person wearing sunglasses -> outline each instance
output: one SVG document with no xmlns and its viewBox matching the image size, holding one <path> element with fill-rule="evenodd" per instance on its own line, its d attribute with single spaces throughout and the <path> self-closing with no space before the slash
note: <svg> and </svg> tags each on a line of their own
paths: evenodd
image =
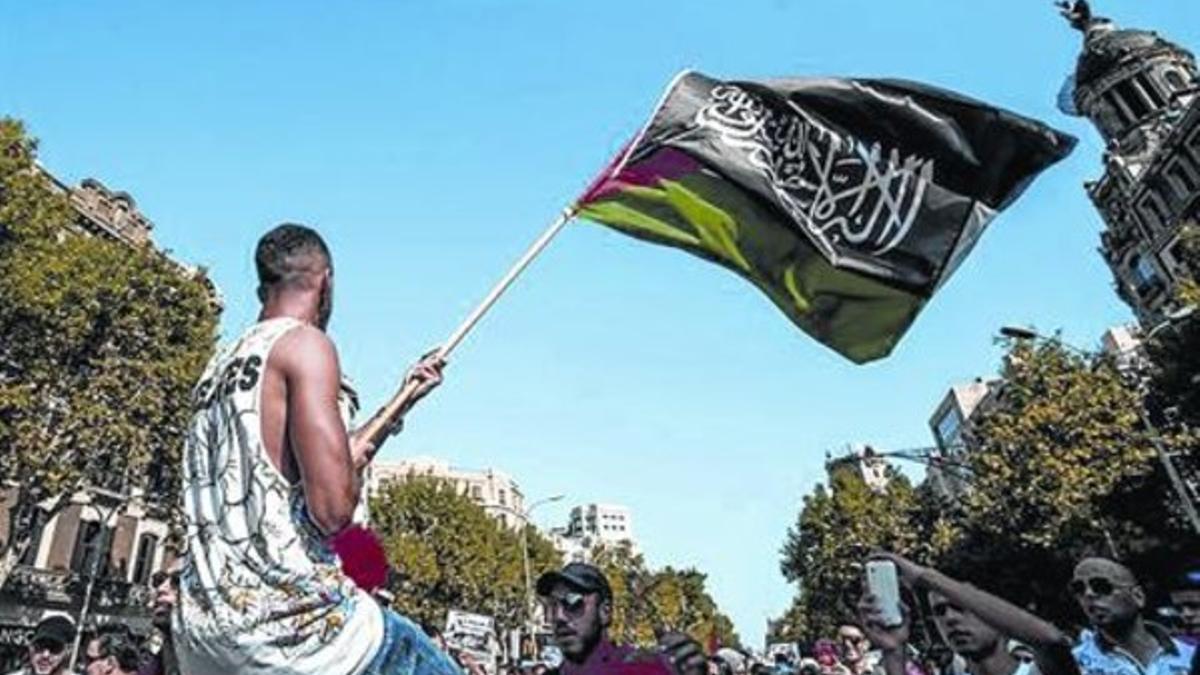
<svg viewBox="0 0 1200 675">
<path fill-rule="evenodd" d="M 684 634 L 669 632 L 659 637 L 659 649 L 656 653 L 640 650 L 628 645 L 614 645 L 607 636 L 613 613 L 613 596 L 608 580 L 598 568 L 586 563 L 572 562 L 559 571 L 546 572 L 537 580 L 536 589 L 545 610 L 546 619 L 553 629 L 553 641 L 563 655 L 563 662 L 556 670 L 555 675 L 704 675 L 708 663 L 698 644 Z"/>
<path fill-rule="evenodd" d="M 844 665 L 852 675 L 864 675 L 873 671 L 878 660 L 877 655 L 871 653 L 869 640 L 859 626 L 847 623 L 838 626 L 836 633 L 840 663 Z"/>
<path fill-rule="evenodd" d="M 1145 620 L 1141 615 L 1147 601 L 1145 592 L 1129 568 L 1113 560 L 1096 557 L 1083 559 L 1075 568 L 1068 589 L 1091 625 L 1091 629 L 1083 631 L 1080 641 L 1074 652 L 1084 675 L 1182 675 L 1191 672 L 1197 655 L 1194 647 L 1171 637 L 1164 628 Z"/>
<path fill-rule="evenodd" d="M 1053 625 L 1003 599 L 896 554 L 882 553 L 872 557 L 893 562 L 902 582 L 917 591 L 925 591 L 934 622 L 942 638 L 953 652 L 965 660 L 968 672 L 977 675 L 1081 675 L 1072 653 L 1070 637 Z M 900 626 L 885 626 L 877 599 L 868 594 L 860 601 L 859 608 L 864 628 L 872 642 L 882 651 L 882 661 L 886 675 L 903 675 L 907 661 L 906 648 L 909 630 L 907 611 Z M 1007 647 L 1011 637 L 1032 647 L 1034 662 L 1025 662 L 1015 657 Z"/>
<path fill-rule="evenodd" d="M 55 615 L 46 618 L 39 622 L 29 643 L 27 666 L 9 675 L 69 675 L 70 648 L 75 638 L 76 630 L 74 622 L 65 616 Z"/>
<path fill-rule="evenodd" d="M 137 675 L 175 675 L 179 672 L 172 639 L 171 617 L 178 600 L 181 561 L 176 560 L 165 570 L 156 571 L 151 577 L 150 583 L 153 593 L 151 604 L 151 623 L 158 633 L 160 642 L 158 650 L 147 657 L 137 670 Z"/>
</svg>

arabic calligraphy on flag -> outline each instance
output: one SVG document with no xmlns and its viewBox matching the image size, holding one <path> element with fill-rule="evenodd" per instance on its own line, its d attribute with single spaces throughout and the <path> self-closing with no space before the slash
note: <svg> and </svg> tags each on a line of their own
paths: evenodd
<svg viewBox="0 0 1200 675">
<path fill-rule="evenodd" d="M 792 321 L 815 338 L 858 363 L 888 355 L 922 307 L 975 245 L 987 224 L 1044 169 L 1069 154 L 1076 140 L 1035 121 L 928 85 L 888 80 L 800 79 L 725 82 L 689 71 L 676 78 L 646 128 L 578 200 L 579 214 L 636 237 L 685 250 L 733 270 L 760 288 Z"/>
</svg>

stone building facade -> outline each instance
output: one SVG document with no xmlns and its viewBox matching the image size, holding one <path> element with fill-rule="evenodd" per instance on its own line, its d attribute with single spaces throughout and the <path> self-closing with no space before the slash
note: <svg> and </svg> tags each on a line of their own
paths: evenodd
<svg viewBox="0 0 1200 675">
<path fill-rule="evenodd" d="M 1105 222 L 1100 251 L 1113 274 L 1116 292 L 1131 308 L 1144 327 L 1162 321 L 1173 309 L 1174 293 L 1181 279 L 1190 274 L 1183 264 L 1179 231 L 1200 216 L 1200 72 L 1192 53 L 1151 31 L 1118 28 L 1111 20 L 1093 15 L 1087 2 L 1077 1 L 1063 12 L 1082 36 L 1084 45 L 1059 105 L 1068 113 L 1088 117 L 1105 141 L 1104 172 L 1100 178 L 1085 184 L 1086 191 Z"/>
<path fill-rule="evenodd" d="M 456 492 L 468 497 L 481 506 L 493 517 L 509 528 L 516 530 L 521 527 L 525 516 L 525 501 L 523 493 L 515 480 L 504 472 L 494 469 L 469 469 L 451 466 L 448 462 L 430 457 L 414 457 L 396 461 L 375 461 L 368 469 L 366 484 L 369 496 L 374 496 L 383 484 L 389 481 L 403 481 L 413 477 L 431 477 L 446 481 L 454 486 Z"/>
<path fill-rule="evenodd" d="M 18 527 L 32 532 L 32 539 L 7 574 L 0 574 L 0 672 L 8 672 L 20 665 L 35 624 L 47 614 L 64 614 L 79 622 L 87 596 L 90 601 L 84 626 L 92 626 L 109 621 L 120 621 L 143 633 L 150 633 L 148 611 L 153 592 L 148 583 L 152 574 L 170 564 L 173 555 L 168 546 L 169 529 L 167 513 L 154 497 L 154 486 L 120 495 L 99 488 L 48 500 L 18 514 L 18 496 L 21 485 L 0 485 L 0 552 Z M 140 212 L 134 199 L 128 193 L 111 190 L 97 179 L 87 178 L 72 188 L 42 167 L 36 166 L 51 187 L 67 197 L 76 215 L 69 227 L 75 234 L 107 238 L 134 248 L 155 247 L 151 234 L 154 224 Z M 217 290 L 198 269 L 167 257 L 184 276 L 205 279 L 213 305 L 221 306 Z"/>
<path fill-rule="evenodd" d="M 625 506 L 614 504 L 590 503 L 573 507 L 570 512 L 568 523 L 565 527 L 551 528 L 550 538 L 557 551 L 563 556 L 564 562 L 590 562 L 594 550 L 598 547 L 625 547 L 631 555 L 638 555 L 641 551 L 633 529 L 633 518 L 631 509 Z"/>
</svg>

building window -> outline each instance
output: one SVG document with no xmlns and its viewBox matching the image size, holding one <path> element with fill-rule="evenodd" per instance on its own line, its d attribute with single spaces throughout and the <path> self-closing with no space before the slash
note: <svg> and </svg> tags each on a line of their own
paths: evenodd
<svg viewBox="0 0 1200 675">
<path fill-rule="evenodd" d="M 1165 107 L 1165 100 L 1162 95 L 1158 90 L 1155 83 L 1144 75 L 1139 75 L 1136 79 L 1137 88 L 1141 88 L 1156 110 Z"/>
<path fill-rule="evenodd" d="M 1194 196 L 1198 185 L 1183 157 L 1177 157 L 1175 161 L 1167 170 L 1168 181 L 1173 187 L 1176 193 L 1185 203 Z"/>
<path fill-rule="evenodd" d="M 1147 256 L 1139 255 L 1135 255 L 1130 262 L 1130 268 L 1132 272 L 1138 296 L 1144 296 L 1152 292 L 1158 281 L 1158 276 L 1157 271 L 1152 263 Z"/>
<path fill-rule="evenodd" d="M 35 566 L 43 532 L 48 519 L 46 511 L 35 507 L 33 518 L 32 533 L 26 549 L 23 553 L 20 561 L 20 565 Z"/>
<path fill-rule="evenodd" d="M 145 533 L 139 539 L 135 562 L 133 583 L 140 584 L 148 583 L 159 538 L 153 534 Z"/>
<path fill-rule="evenodd" d="M 499 502 L 501 506 L 507 506 L 507 494 L 506 490 L 501 489 L 499 492 Z"/>
<path fill-rule="evenodd" d="M 939 445 L 944 452 L 958 444 L 959 434 L 961 427 L 961 419 L 958 412 L 955 408 L 951 407 L 936 423 L 936 432 Z"/>
<path fill-rule="evenodd" d="M 1124 103 L 1132 115 L 1132 121 L 1139 120 L 1148 114 L 1151 110 L 1150 106 L 1142 96 L 1138 87 L 1136 87 L 1132 78 L 1117 83 L 1114 87 L 1116 93 L 1119 100 Z"/>
<path fill-rule="evenodd" d="M 70 566 L 72 572 L 83 575 L 91 575 L 94 569 L 102 576 L 106 571 L 101 563 L 103 555 L 101 549 L 103 537 L 103 529 L 100 523 L 96 521 L 82 521 L 79 526 Z"/>
<path fill-rule="evenodd" d="M 482 487 L 478 485 L 474 485 L 470 487 L 471 497 L 477 501 L 482 501 Z"/>
<path fill-rule="evenodd" d="M 1128 109 L 1114 91 L 1111 90 L 1102 97 L 1108 105 L 1116 114 L 1116 120 L 1119 126 L 1126 126 L 1135 121 Z M 1114 133 L 1119 129 L 1114 129 Z"/>
<path fill-rule="evenodd" d="M 1159 195 L 1151 191 L 1148 191 L 1138 204 L 1139 211 L 1141 212 L 1143 221 L 1148 227 L 1150 232 L 1167 227 L 1169 220 L 1169 215 L 1166 209 L 1160 201 Z"/>
</svg>

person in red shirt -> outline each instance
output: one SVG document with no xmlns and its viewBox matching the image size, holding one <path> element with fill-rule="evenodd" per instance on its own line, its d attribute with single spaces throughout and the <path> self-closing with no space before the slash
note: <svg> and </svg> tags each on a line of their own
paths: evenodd
<svg viewBox="0 0 1200 675">
<path fill-rule="evenodd" d="M 630 645 L 615 645 L 609 640 L 608 629 L 612 622 L 613 600 L 611 586 L 602 572 L 592 565 L 577 562 L 568 564 L 562 570 L 549 572 L 540 576 L 535 587 L 545 607 L 547 620 L 553 628 L 553 639 L 565 659 L 554 675 L 701 675 L 706 667 L 706 658 L 696 641 L 680 633 L 666 633 L 660 638 L 658 651 L 642 650 Z"/>
</svg>

